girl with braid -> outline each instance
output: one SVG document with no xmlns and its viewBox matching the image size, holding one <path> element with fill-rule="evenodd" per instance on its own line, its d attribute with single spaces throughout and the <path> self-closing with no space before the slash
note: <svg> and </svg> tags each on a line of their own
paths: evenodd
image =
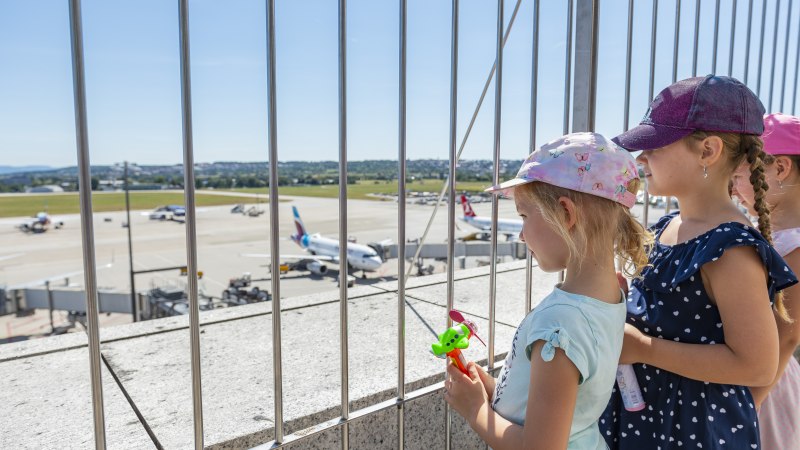
<svg viewBox="0 0 800 450">
<path fill-rule="evenodd" d="M 764 169 L 768 190 L 754 190 L 748 181 L 751 171 L 749 163 L 743 163 L 733 175 L 733 193 L 753 216 L 757 215 L 757 204 L 761 209 L 766 201 L 771 211 L 774 246 L 795 273 L 800 271 L 800 118 L 779 113 L 767 115 L 764 120 L 764 150 L 767 154 Z M 769 386 L 750 388 L 756 404 L 761 406 L 758 414 L 761 433 L 762 447 L 767 450 L 800 449 L 800 365 L 792 355 L 800 341 L 800 284 L 785 290 L 785 309 L 774 311 L 778 325 L 779 347 L 779 358 L 777 375 Z"/>
<path fill-rule="evenodd" d="M 766 386 L 773 382 L 778 366 L 778 335 L 772 304 L 780 312 L 783 308 L 779 291 L 798 282 L 794 274 L 772 246 L 768 207 L 764 201 L 764 155 L 761 139 L 764 109 L 759 99 L 744 85 L 731 77 L 709 76 L 682 80 L 666 88 L 653 101 L 641 124 L 613 140 L 630 151 L 642 150 L 636 160 L 642 167 L 650 194 L 677 197 L 681 211 L 662 217 L 652 228 L 656 239 L 649 252 L 649 262 L 640 279 L 634 279 L 627 300 L 627 320 L 620 364 L 632 364 L 646 406 L 637 412 L 625 410 L 620 393 L 616 389 L 599 424 L 610 449 L 759 449 L 760 441 L 755 402 L 748 386 Z M 754 205 L 760 224 L 755 229 L 729 196 L 729 183 L 733 172 L 746 160 L 752 173 L 748 178 L 760 200 Z"/>
</svg>

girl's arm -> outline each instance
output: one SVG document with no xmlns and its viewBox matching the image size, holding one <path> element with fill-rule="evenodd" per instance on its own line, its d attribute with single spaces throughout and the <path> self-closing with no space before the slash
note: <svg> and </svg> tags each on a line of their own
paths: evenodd
<svg viewBox="0 0 800 450">
<path fill-rule="evenodd" d="M 764 386 L 770 384 L 775 377 L 778 363 L 778 335 L 774 317 L 769 302 L 765 268 L 753 248 L 743 246 L 729 249 L 716 261 L 705 264 L 701 270 L 707 291 L 715 300 L 721 316 L 726 342 L 713 345 L 701 344 L 689 344 L 646 336 L 630 325 L 626 325 L 622 363 L 640 362 L 655 366 L 692 379 L 713 383 L 752 386 Z M 692 328 L 691 320 L 685 317 L 674 319 L 684 321 L 687 327 Z"/>
<path fill-rule="evenodd" d="M 752 387 L 751 391 L 757 406 L 760 406 L 771 390 L 783 375 L 785 369 L 793 355 L 793 353 L 800 342 L 800 298 L 800 284 L 796 284 L 790 288 L 783 290 L 784 296 L 784 303 L 790 316 L 795 321 L 790 323 L 776 316 L 778 328 L 779 342 L 779 362 L 777 375 L 771 384 L 765 387 Z M 800 273 L 800 248 L 787 255 L 784 259 L 792 270 L 796 273 Z"/>
<path fill-rule="evenodd" d="M 473 395 L 480 393 L 478 389 L 461 383 L 473 384 L 481 381 L 473 363 L 469 365 L 472 376 L 468 377 L 453 367 L 447 367 L 452 380 L 451 390 L 454 394 L 447 394 L 446 399 L 457 411 L 465 417 L 470 425 L 489 446 L 496 450 L 507 449 L 565 449 L 567 445 L 575 406 L 580 375 L 578 370 L 562 350 L 557 348 L 553 359 L 546 363 L 540 356 L 544 341 L 536 341 L 531 352 L 531 372 L 525 426 L 519 426 L 503 418 L 492 409 L 489 401 L 474 402 L 471 408 L 468 401 L 460 402 L 455 397 L 460 397 L 459 388 L 474 389 Z"/>
</svg>

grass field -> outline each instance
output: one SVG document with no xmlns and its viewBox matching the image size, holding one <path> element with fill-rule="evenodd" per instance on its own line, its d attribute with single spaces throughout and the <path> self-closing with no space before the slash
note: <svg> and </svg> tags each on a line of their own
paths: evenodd
<svg viewBox="0 0 800 450">
<path fill-rule="evenodd" d="M 379 181 L 371 180 L 356 183 L 347 186 L 348 198 L 353 199 L 376 199 L 367 194 L 397 194 L 397 181 Z M 306 196 L 313 197 L 338 198 L 339 185 L 321 185 L 319 186 L 280 186 L 278 195 Z M 407 183 L 407 191 L 412 192 L 431 192 L 440 193 L 444 180 L 419 180 Z M 457 182 L 456 191 L 480 192 L 491 185 L 486 182 Z M 233 190 L 237 192 L 255 193 L 268 195 L 268 188 L 242 188 Z"/>
<path fill-rule="evenodd" d="M 77 192 L 64 194 L 16 195 L 0 196 L 0 217 L 9 217 L 32 216 L 41 211 L 46 211 L 52 214 L 75 214 L 79 212 L 79 200 Z M 130 195 L 131 209 L 137 210 L 152 209 L 160 205 L 185 203 L 181 192 L 132 191 Z M 259 199 L 244 197 L 213 195 L 198 193 L 196 199 L 196 206 L 211 206 L 244 203 L 268 202 L 268 188 L 240 188 L 232 192 L 263 194 Z M 377 200 L 369 194 L 392 194 L 397 192 L 397 182 L 368 180 L 347 186 L 348 198 Z M 279 195 L 331 198 L 338 198 L 339 185 L 321 185 L 319 186 L 280 186 Z M 98 212 L 120 211 L 125 209 L 124 192 L 103 192 L 93 194 L 93 211 Z M 431 192 L 440 193 L 444 180 L 417 180 L 407 183 L 407 191 L 412 192 Z M 456 191 L 480 192 L 490 184 L 484 182 L 458 182 Z"/>
<path fill-rule="evenodd" d="M 67 194 L 53 194 L 9 196 L 0 196 L 0 217 L 32 216 L 41 211 L 45 210 L 51 214 L 74 214 L 79 212 L 79 198 L 77 193 L 69 193 Z M 175 204 L 182 205 L 184 201 L 183 193 L 175 192 L 142 191 L 130 193 L 131 210 L 152 209 L 160 205 Z M 101 212 L 120 211 L 125 209 L 125 202 L 124 193 L 120 192 L 96 193 L 92 195 L 92 204 L 94 212 Z M 255 198 L 196 194 L 196 206 L 210 206 L 243 203 L 255 203 Z M 266 197 L 258 200 L 262 202 L 268 201 Z"/>
</svg>

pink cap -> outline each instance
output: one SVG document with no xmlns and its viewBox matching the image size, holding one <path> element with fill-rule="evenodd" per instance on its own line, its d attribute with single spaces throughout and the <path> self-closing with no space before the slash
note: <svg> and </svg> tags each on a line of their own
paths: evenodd
<svg viewBox="0 0 800 450">
<path fill-rule="evenodd" d="M 630 208 L 635 204 L 636 197 L 634 193 L 628 191 L 628 186 L 631 181 L 639 178 L 638 169 L 635 160 L 628 152 L 600 134 L 585 132 L 565 135 L 546 144 L 529 155 L 521 167 L 515 178 L 485 190 L 489 192 L 502 192 L 508 195 L 513 187 L 537 181 L 609 199 Z"/>
<path fill-rule="evenodd" d="M 762 137 L 764 144 L 763 150 L 767 153 L 773 155 L 800 155 L 800 118 L 782 113 L 773 113 L 764 116 L 764 124 L 765 128 Z"/>
</svg>

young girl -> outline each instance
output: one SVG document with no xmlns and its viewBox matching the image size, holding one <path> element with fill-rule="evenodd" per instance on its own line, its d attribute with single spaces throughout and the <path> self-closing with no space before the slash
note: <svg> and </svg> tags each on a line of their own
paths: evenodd
<svg viewBox="0 0 800 450">
<path fill-rule="evenodd" d="M 663 217 L 653 228 L 657 237 L 641 279 L 633 281 L 627 302 L 628 318 L 620 364 L 632 364 L 647 407 L 637 412 L 626 411 L 616 389 L 600 422 L 604 438 L 613 449 L 759 448 L 759 435 L 754 401 L 747 386 L 770 385 L 778 368 L 778 336 L 770 301 L 774 297 L 779 310 L 782 306 L 776 292 L 797 282 L 795 276 L 770 245 L 770 223 L 765 203 L 755 203 L 761 233 L 753 227 L 729 196 L 729 181 L 735 169 L 746 160 L 752 174 L 749 179 L 761 198 L 764 188 L 762 134 L 764 109 L 757 97 L 745 85 L 730 77 L 710 76 L 685 79 L 666 88 L 654 99 L 642 123 L 614 140 L 628 150 L 643 150 L 636 159 L 643 167 L 650 194 L 677 197 L 681 211 Z"/>
<path fill-rule="evenodd" d="M 748 210 L 751 215 L 757 215 L 754 205 L 759 201 L 765 201 L 770 207 L 774 246 L 795 273 L 800 272 L 800 167 L 800 118 L 778 113 L 767 115 L 764 120 L 764 150 L 767 154 L 764 171 L 768 189 L 766 197 L 759 198 L 746 180 L 749 176 L 749 167 L 742 165 L 733 175 L 733 193 Z M 791 321 L 786 321 L 776 310 L 779 339 L 779 360 L 777 376 L 770 386 L 750 388 L 756 405 L 762 405 L 758 413 L 762 447 L 767 450 L 800 449 L 800 364 L 791 356 L 800 341 L 800 311 L 796 308 L 800 301 L 800 284 L 785 290 L 784 302 Z"/>
<path fill-rule="evenodd" d="M 523 164 L 516 178 L 487 190 L 512 193 L 524 226 L 520 236 L 538 262 L 540 268 L 548 273 L 567 269 L 564 281 L 521 322 L 497 382 L 473 363 L 468 364 L 469 377 L 451 365 L 448 369 L 449 379 L 445 384 L 445 399 L 492 448 L 605 449 L 606 445 L 600 433 L 597 422 L 611 394 L 622 343 L 626 309 L 615 271 L 615 255 L 624 258 L 628 275 L 637 276 L 646 262 L 645 243 L 648 233 L 630 214 L 640 182 L 634 158 L 597 133 L 576 133 L 559 138 L 534 151 Z"/>
</svg>

